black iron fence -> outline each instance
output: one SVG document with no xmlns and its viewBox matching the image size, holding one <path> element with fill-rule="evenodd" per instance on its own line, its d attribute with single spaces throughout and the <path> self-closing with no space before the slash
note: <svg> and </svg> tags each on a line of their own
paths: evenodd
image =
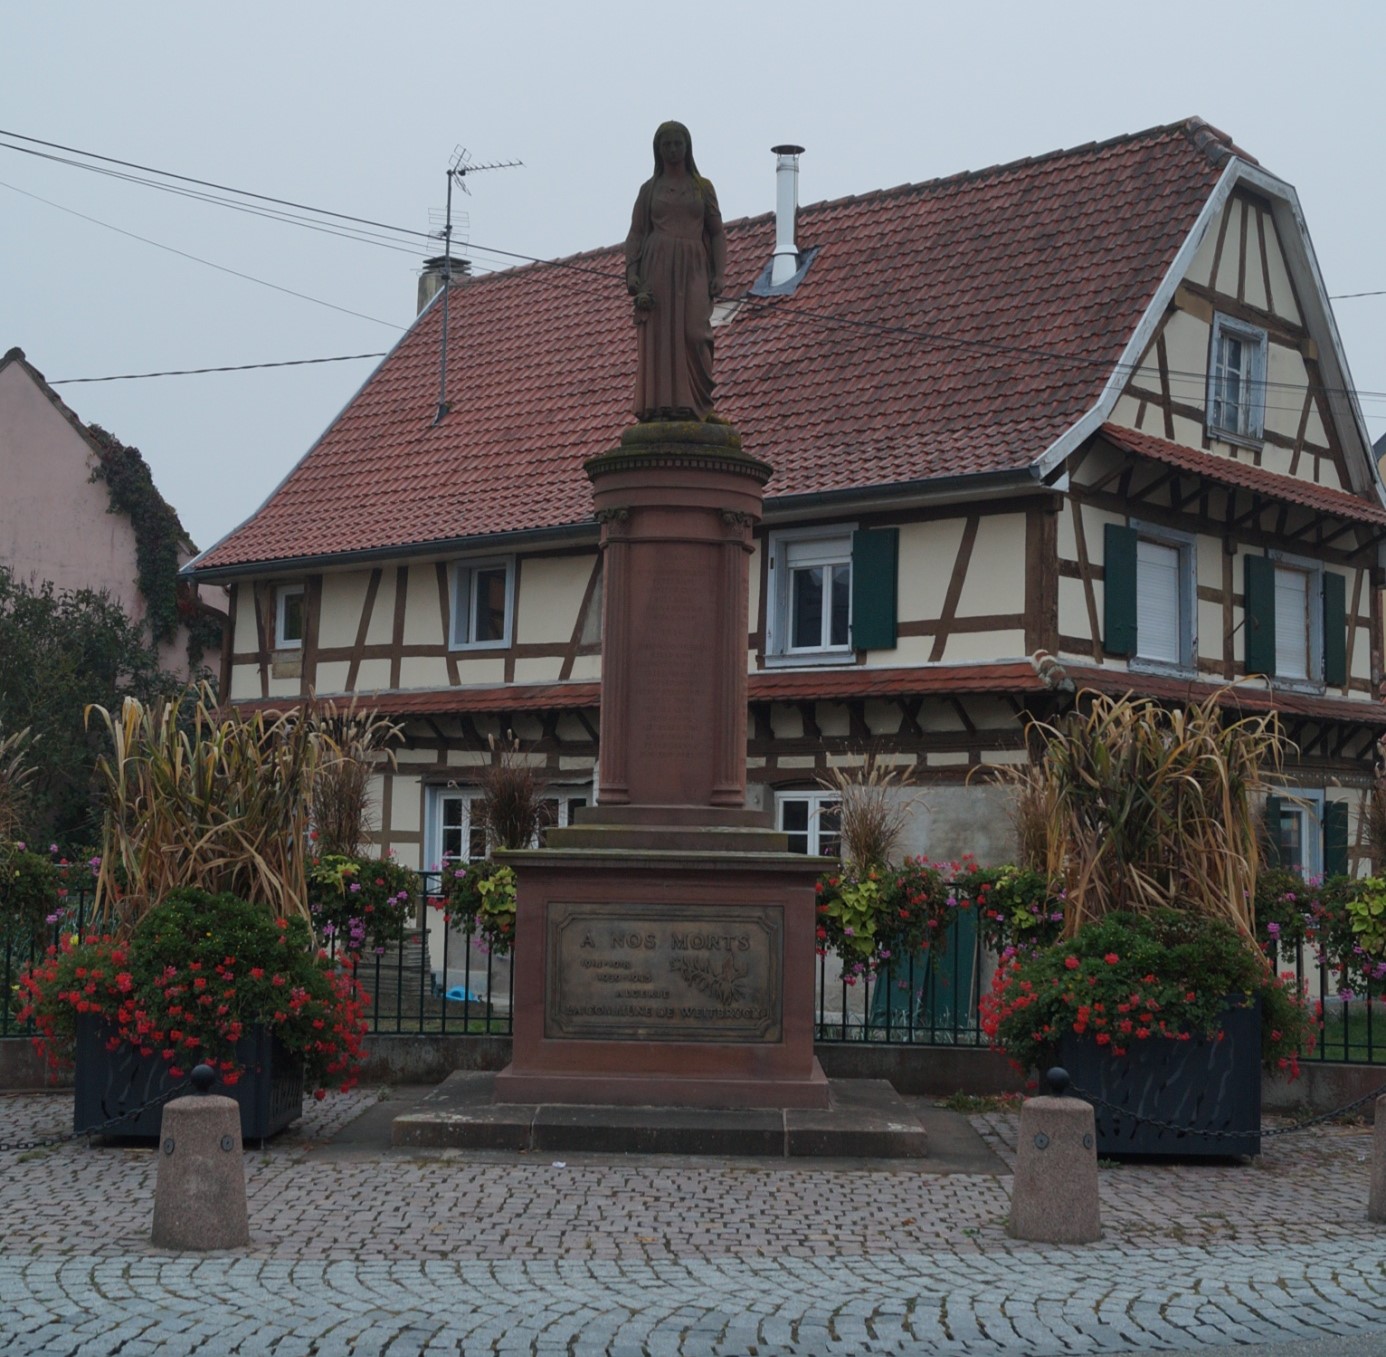
<svg viewBox="0 0 1386 1357">
<path fill-rule="evenodd" d="M 358 988 L 371 997 L 367 1013 L 371 1033 L 410 1036 L 511 1034 L 514 956 L 491 953 L 456 921 L 448 922 L 437 898 L 438 875 L 421 873 L 413 924 L 400 943 L 379 952 L 342 953 L 339 962 L 351 970 Z M 834 956 L 818 957 L 815 1000 L 816 1040 L 821 1043 L 873 1042 L 902 1045 L 985 1047 L 977 1004 L 996 962 L 984 946 L 971 909 L 958 910 L 942 945 L 892 962 L 872 976 L 845 978 Z M 1280 958 L 1280 969 L 1293 969 L 1322 1014 L 1317 1043 L 1301 1060 L 1366 1064 L 1386 1064 L 1386 999 L 1369 1000 L 1336 992 L 1330 969 L 1304 948 Z M 21 937 L 0 923 L 0 1040 L 32 1036 L 30 1027 L 20 1021 L 19 977 L 34 958 L 66 936 L 84 937 L 92 910 L 89 888 L 70 892 L 41 938 Z"/>
</svg>

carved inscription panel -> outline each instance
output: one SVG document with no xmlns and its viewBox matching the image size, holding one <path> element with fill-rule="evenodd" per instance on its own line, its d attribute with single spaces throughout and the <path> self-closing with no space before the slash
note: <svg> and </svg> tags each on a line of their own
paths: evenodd
<svg viewBox="0 0 1386 1357">
<path fill-rule="evenodd" d="M 552 903 L 548 906 L 545 1035 L 551 1038 L 717 1042 L 779 1042 L 782 1038 L 783 911 L 774 907 L 700 908 L 696 906 L 577 904 Z"/>
</svg>

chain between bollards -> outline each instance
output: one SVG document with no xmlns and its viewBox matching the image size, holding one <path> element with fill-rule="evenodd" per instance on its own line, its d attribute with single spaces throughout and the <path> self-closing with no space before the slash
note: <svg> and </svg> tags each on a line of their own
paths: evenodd
<svg viewBox="0 0 1386 1357">
<path fill-rule="evenodd" d="M 167 1102 L 190 1087 L 195 1081 L 198 1069 L 207 1069 L 215 1083 L 215 1072 L 206 1066 L 198 1066 L 190 1078 L 157 1095 L 140 1106 L 128 1109 L 105 1121 L 88 1127 L 58 1135 L 27 1142 L 10 1142 L 0 1141 L 0 1153 L 16 1152 L 20 1153 L 60 1145 L 84 1136 L 99 1134 L 135 1119 L 144 1111 Z"/>
</svg>

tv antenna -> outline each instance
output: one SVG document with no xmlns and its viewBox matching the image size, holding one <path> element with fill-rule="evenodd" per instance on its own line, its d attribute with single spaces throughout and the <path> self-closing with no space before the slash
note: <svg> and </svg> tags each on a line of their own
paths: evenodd
<svg viewBox="0 0 1386 1357">
<path fill-rule="evenodd" d="M 441 236 L 443 241 L 442 332 L 440 355 L 440 386 L 434 426 L 440 423 L 449 410 L 446 393 L 448 361 L 449 301 L 452 279 L 453 190 L 454 182 L 470 197 L 465 177 L 473 173 L 522 166 L 522 161 L 473 163 L 467 149 L 459 145 L 455 147 L 446 175 L 447 190 L 444 224 Z"/>
</svg>

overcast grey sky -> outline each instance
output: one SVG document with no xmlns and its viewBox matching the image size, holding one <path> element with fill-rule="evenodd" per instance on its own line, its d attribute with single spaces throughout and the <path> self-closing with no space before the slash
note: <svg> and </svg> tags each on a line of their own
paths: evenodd
<svg viewBox="0 0 1386 1357">
<path fill-rule="evenodd" d="M 704 0 L 699 6 L 625 0 L 498 0 L 494 3 L 241 0 L 236 4 L 0 1 L 0 129 L 420 231 L 443 204 L 446 166 L 460 144 L 478 161 L 523 160 L 524 167 L 473 176 L 462 237 L 478 268 L 506 267 L 497 249 L 550 258 L 622 239 L 636 187 L 650 171 L 652 129 L 669 116 L 690 124 L 700 169 L 715 181 L 726 217 L 757 214 L 773 207 L 773 143 L 802 143 L 802 203 L 948 175 L 1199 114 L 1297 187 L 1330 294 L 1386 290 L 1386 2 L 1367 0 L 947 4 L 904 0 Z M 388 349 L 412 318 L 420 250 L 400 252 L 225 210 L 0 148 L 0 351 L 17 344 L 50 380 L 354 354 Z M 253 511 L 349 399 L 373 366 L 371 362 L 59 387 L 77 415 L 140 447 L 198 545 L 206 547 Z M 1334 303 L 1355 385 L 1374 439 L 1386 429 L 1386 295 Z M 112 227 L 375 319 L 354 317 L 223 272 L 107 228 Z"/>
</svg>

